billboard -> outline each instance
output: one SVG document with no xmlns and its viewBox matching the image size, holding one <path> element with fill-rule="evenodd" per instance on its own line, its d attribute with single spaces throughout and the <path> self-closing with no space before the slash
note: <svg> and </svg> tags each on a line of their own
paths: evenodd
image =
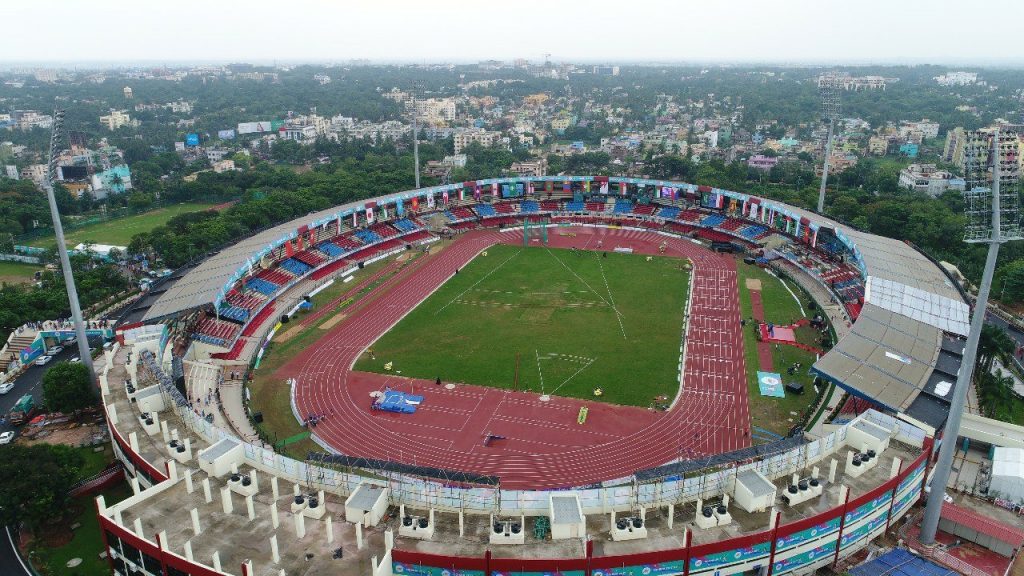
<svg viewBox="0 0 1024 576">
<path fill-rule="evenodd" d="M 184 151 L 185 147 L 185 143 L 182 141 L 178 141 L 174 143 L 174 145 L 175 151 L 179 152 Z"/>
<path fill-rule="evenodd" d="M 229 129 L 227 130 L 218 130 L 218 138 L 222 140 L 227 140 L 235 138 L 235 129 Z"/>
<path fill-rule="evenodd" d="M 237 134 L 240 135 L 257 133 L 268 132 L 272 130 L 271 121 L 257 121 L 255 122 L 251 122 L 239 123 L 237 127 Z"/>
<path fill-rule="evenodd" d="M 199 145 L 199 135 L 196 133 L 190 133 L 186 135 L 185 144 L 187 146 L 194 147 Z"/>
</svg>

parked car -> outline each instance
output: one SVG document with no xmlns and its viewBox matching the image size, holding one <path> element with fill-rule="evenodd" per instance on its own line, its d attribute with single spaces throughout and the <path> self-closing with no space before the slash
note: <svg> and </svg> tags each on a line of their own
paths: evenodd
<svg viewBox="0 0 1024 576">
<path fill-rule="evenodd" d="M 70 359 L 70 363 L 80 363 L 81 360 L 79 356 L 75 356 Z"/>
<path fill-rule="evenodd" d="M 15 384 L 12 382 L 7 382 L 0 385 L 0 395 L 6 394 L 10 392 L 14 388 Z"/>
<path fill-rule="evenodd" d="M 64 350 L 63 346 L 58 345 L 53 347 L 52 347 L 46 351 L 46 354 L 50 356 L 54 356 L 60 353 Z"/>
<path fill-rule="evenodd" d="M 38 366 L 43 366 L 49 362 L 53 357 L 49 355 L 43 355 L 36 359 L 34 363 Z"/>
<path fill-rule="evenodd" d="M 7 431 L 0 434 L 0 445 L 8 444 L 12 442 L 16 434 L 14 431 Z"/>
</svg>

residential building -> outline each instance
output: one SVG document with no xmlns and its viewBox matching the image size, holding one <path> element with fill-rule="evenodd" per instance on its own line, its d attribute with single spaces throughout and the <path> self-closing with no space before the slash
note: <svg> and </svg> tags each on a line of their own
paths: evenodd
<svg viewBox="0 0 1024 576">
<path fill-rule="evenodd" d="M 552 119 L 550 123 L 551 128 L 557 133 L 562 134 L 568 128 L 575 125 L 576 118 L 567 112 L 562 112 Z"/>
<path fill-rule="evenodd" d="M 331 84 L 331 77 L 325 74 L 318 73 L 314 75 L 313 79 L 321 85 Z"/>
<path fill-rule="evenodd" d="M 779 161 L 778 157 L 767 156 L 758 154 L 749 158 L 747 162 L 748 167 L 763 170 L 769 170 L 777 165 Z"/>
<path fill-rule="evenodd" d="M 963 160 L 962 155 L 966 132 L 961 126 L 948 131 L 942 155 L 942 161 L 953 163 L 962 168 Z"/>
<path fill-rule="evenodd" d="M 26 166 L 21 170 L 20 175 L 21 179 L 28 179 L 34 181 L 32 182 L 41 183 L 46 177 L 48 168 L 46 164 L 34 164 Z"/>
<path fill-rule="evenodd" d="M 936 138 L 938 135 L 940 126 L 938 122 L 931 121 L 927 118 L 917 122 L 904 122 L 897 133 L 903 137 L 903 131 L 910 132 L 920 132 L 923 138 Z"/>
<path fill-rule="evenodd" d="M 234 160 L 229 159 L 225 159 L 212 163 L 212 168 L 215 173 L 220 173 L 228 171 L 232 171 L 236 169 Z"/>
<path fill-rule="evenodd" d="M 912 164 L 900 171 L 898 183 L 900 187 L 926 193 L 932 196 L 937 196 L 949 189 L 963 190 L 965 186 L 965 181 L 959 178 L 955 178 L 950 172 L 937 169 L 935 164 Z"/>
<path fill-rule="evenodd" d="M 884 156 L 887 152 L 889 144 L 889 138 L 882 136 L 874 136 L 869 138 L 867 149 L 868 153 L 877 156 Z"/>
<path fill-rule="evenodd" d="M 132 99 L 133 97 L 133 91 L 131 87 L 124 87 L 123 90 L 123 94 L 125 99 Z"/>
<path fill-rule="evenodd" d="M 442 164 L 448 166 L 458 168 L 465 168 L 467 161 L 467 156 L 464 154 L 457 154 L 453 155 L 448 155 L 443 158 Z"/>
<path fill-rule="evenodd" d="M 485 147 L 493 146 L 501 137 L 501 132 L 490 131 L 480 128 L 469 128 L 461 131 L 457 131 L 454 135 L 454 149 L 456 154 L 460 154 L 471 143 L 476 142 Z"/>
<path fill-rule="evenodd" d="M 111 194 L 121 194 L 132 189 L 130 168 L 126 165 L 122 164 L 104 171 L 93 174 L 91 178 L 91 183 L 94 196 L 98 199 L 102 199 Z"/>
<path fill-rule="evenodd" d="M 298 125 L 290 123 L 280 127 L 279 134 L 283 140 L 291 140 L 302 143 L 311 144 L 317 139 L 317 131 L 315 126 L 311 125 Z"/>
<path fill-rule="evenodd" d="M 20 130 L 30 130 L 34 128 L 50 129 L 52 127 L 53 119 L 52 115 L 41 114 L 35 111 L 29 110 L 16 110 L 11 114 L 10 121 L 11 124 Z"/>
<path fill-rule="evenodd" d="M 950 72 L 933 78 L 937 83 L 943 86 L 963 86 L 973 84 L 977 82 L 978 74 L 973 72 L 958 71 L 954 72 Z"/>
<path fill-rule="evenodd" d="M 224 159 L 224 157 L 230 154 L 230 151 L 225 149 L 206 149 L 205 152 L 207 158 L 211 164 L 218 162 Z"/>
<path fill-rule="evenodd" d="M 112 110 L 110 114 L 99 118 L 100 123 L 109 130 L 112 131 L 116 130 L 121 127 L 131 125 L 130 115 L 126 111 Z"/>
<path fill-rule="evenodd" d="M 593 66 L 592 73 L 597 75 L 614 76 L 618 76 L 620 72 L 619 66 Z"/>
<path fill-rule="evenodd" d="M 18 180 L 19 178 L 19 173 L 17 167 L 14 165 L 5 165 L 5 173 L 6 177 L 11 179 Z"/>
<path fill-rule="evenodd" d="M 519 176 L 545 176 L 546 174 L 547 163 L 545 159 L 538 159 L 533 161 L 521 162 L 514 162 L 510 168 L 510 172 Z"/>
</svg>

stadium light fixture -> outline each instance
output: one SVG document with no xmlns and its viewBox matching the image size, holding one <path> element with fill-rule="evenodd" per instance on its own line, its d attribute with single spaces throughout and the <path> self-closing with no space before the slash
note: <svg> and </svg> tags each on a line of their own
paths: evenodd
<svg viewBox="0 0 1024 576">
<path fill-rule="evenodd" d="M 54 116 L 49 151 L 49 157 L 47 173 L 41 184 L 46 194 L 53 223 L 57 244 L 57 251 L 59 256 L 69 301 L 78 346 L 80 361 L 88 370 L 91 382 L 96 383 L 96 375 L 89 349 L 89 345 L 67 248 L 58 207 L 55 198 L 53 183 L 56 176 L 64 114 L 64 109 L 58 108 L 54 111 Z"/>
<path fill-rule="evenodd" d="M 974 145 L 967 148 L 965 162 L 968 187 L 964 194 L 967 205 L 968 222 L 965 232 L 965 242 L 989 244 L 983 274 L 971 320 L 970 330 L 945 427 L 920 533 L 920 541 L 926 545 L 934 545 L 946 488 L 951 469 L 968 389 L 972 380 L 980 335 L 984 323 L 999 247 L 1004 242 L 1021 239 L 1018 196 L 1015 190 L 1019 173 L 1012 165 L 1018 161 L 1012 147 L 1017 147 L 1017 135 L 1003 135 L 997 128 L 989 138 L 978 133 Z"/>
<path fill-rule="evenodd" d="M 817 213 L 823 213 L 826 188 L 830 164 L 830 158 L 834 141 L 834 127 L 840 113 L 840 97 L 841 81 L 835 73 L 829 72 L 819 77 L 818 82 L 819 92 L 822 104 L 822 116 L 827 125 L 827 135 L 817 209 Z"/>
</svg>

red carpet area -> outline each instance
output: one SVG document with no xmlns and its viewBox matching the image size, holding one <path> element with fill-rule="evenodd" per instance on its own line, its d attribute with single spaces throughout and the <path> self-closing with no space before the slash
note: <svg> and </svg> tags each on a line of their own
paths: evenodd
<svg viewBox="0 0 1024 576">
<path fill-rule="evenodd" d="M 693 259 L 694 285 L 682 392 L 667 413 L 557 397 L 543 403 L 537 395 L 461 384 L 450 390 L 433 382 L 351 371 L 354 361 L 371 344 L 483 249 L 499 242 L 521 244 L 522 232 L 473 231 L 379 290 L 384 291 L 279 370 L 274 376 L 297 379 L 295 403 L 300 413 L 327 416 L 312 430 L 319 441 L 342 454 L 498 476 L 504 488 L 566 488 L 626 477 L 634 472 L 678 459 L 738 449 L 750 445 L 750 427 L 735 262 L 732 256 L 717 255 L 690 240 L 631 230 L 574 227 L 565 229 L 575 236 L 561 235 L 556 227 L 548 231 L 550 246 L 608 250 L 627 246 L 637 253 L 659 254 L 659 245 L 665 244 L 665 255 Z M 371 393 L 386 387 L 426 397 L 415 414 L 396 414 L 371 410 Z M 585 425 L 576 424 L 580 406 L 590 409 Z M 502 435 L 505 439 L 483 445 L 486 434 Z"/>
</svg>

